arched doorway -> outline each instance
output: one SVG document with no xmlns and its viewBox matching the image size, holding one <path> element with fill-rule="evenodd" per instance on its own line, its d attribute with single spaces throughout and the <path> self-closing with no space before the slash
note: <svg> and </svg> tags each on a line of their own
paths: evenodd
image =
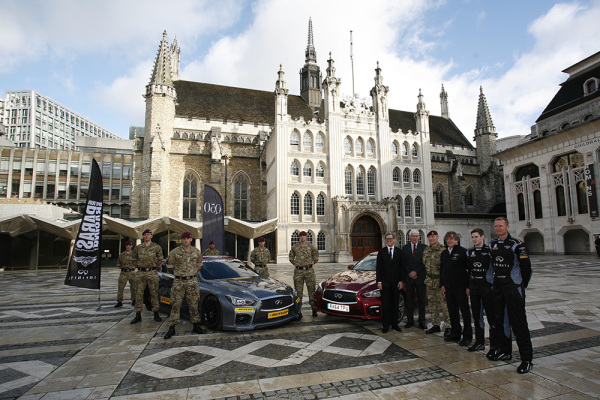
<svg viewBox="0 0 600 400">
<path fill-rule="evenodd" d="M 365 215 L 356 220 L 352 228 L 351 240 L 353 260 L 360 260 L 366 255 L 381 248 L 381 231 L 377 222 L 374 218 L 367 215 Z"/>
<path fill-rule="evenodd" d="M 531 254 L 544 254 L 544 239 L 542 235 L 538 232 L 528 232 L 524 237 L 524 241 L 527 251 Z"/>
<path fill-rule="evenodd" d="M 589 234 L 582 229 L 569 229 L 564 235 L 564 254 L 586 254 L 590 252 L 590 239 Z"/>
</svg>

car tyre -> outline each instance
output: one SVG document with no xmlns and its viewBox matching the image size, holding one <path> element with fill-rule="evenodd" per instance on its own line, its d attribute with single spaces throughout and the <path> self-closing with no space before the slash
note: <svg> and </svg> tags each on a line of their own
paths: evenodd
<svg viewBox="0 0 600 400">
<path fill-rule="evenodd" d="M 220 304 L 217 298 L 213 296 L 210 296 L 204 301 L 202 309 L 202 318 L 206 327 L 211 330 L 218 330 L 221 326 L 222 323 L 221 308 Z"/>
<path fill-rule="evenodd" d="M 405 314 L 405 296 L 404 292 L 401 291 L 399 297 L 399 302 L 398 319 L 397 324 L 400 324 Z"/>
</svg>

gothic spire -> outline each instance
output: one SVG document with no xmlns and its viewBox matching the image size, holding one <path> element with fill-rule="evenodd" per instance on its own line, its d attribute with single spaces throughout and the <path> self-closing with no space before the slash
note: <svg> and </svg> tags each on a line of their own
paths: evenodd
<svg viewBox="0 0 600 400">
<path fill-rule="evenodd" d="M 172 76 L 171 69 L 172 65 L 170 52 L 167 40 L 167 34 L 166 29 L 163 33 L 163 38 L 160 45 L 156 58 L 153 72 L 151 77 L 150 84 L 159 84 L 172 86 Z"/>
<path fill-rule="evenodd" d="M 305 62 L 308 63 L 315 63 L 315 65 L 317 61 L 316 56 L 316 51 L 314 46 L 313 37 L 312 19 L 310 17 L 309 19 L 308 38 L 308 42 L 307 47 L 305 53 Z"/>
<path fill-rule="evenodd" d="M 419 90 L 418 100 L 417 107 L 417 111 L 422 111 L 426 110 L 426 106 L 423 100 L 423 97 L 422 92 L 420 87 Z"/>
<path fill-rule="evenodd" d="M 441 109 L 441 115 L 443 118 L 450 119 L 449 114 L 448 99 L 448 95 L 444 88 L 444 86 L 442 83 L 442 87 L 440 95 Z"/>
<path fill-rule="evenodd" d="M 481 85 L 480 88 L 480 92 L 476 123 L 475 136 L 486 134 L 496 134 L 496 129 L 493 124 L 491 116 L 487 103 L 486 98 L 484 94 Z"/>
</svg>

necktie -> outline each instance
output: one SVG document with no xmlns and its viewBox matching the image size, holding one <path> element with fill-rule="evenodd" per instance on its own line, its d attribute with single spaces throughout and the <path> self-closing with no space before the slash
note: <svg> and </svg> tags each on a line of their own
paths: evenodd
<svg viewBox="0 0 600 400">
<path fill-rule="evenodd" d="M 393 261 L 393 252 L 392 248 L 389 248 L 389 251 L 390 261 Z"/>
<path fill-rule="evenodd" d="M 416 245 L 413 245 L 413 257 L 415 257 L 416 253 Z"/>
</svg>

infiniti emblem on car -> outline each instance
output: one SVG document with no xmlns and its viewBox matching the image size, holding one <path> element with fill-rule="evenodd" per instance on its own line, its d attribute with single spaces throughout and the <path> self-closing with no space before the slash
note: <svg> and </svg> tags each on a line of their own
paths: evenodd
<svg viewBox="0 0 600 400">
<path fill-rule="evenodd" d="M 280 305 L 282 304 L 282 300 L 278 299 L 279 300 L 275 300 L 275 305 Z"/>
<path fill-rule="evenodd" d="M 340 299 L 342 298 L 342 294 L 340 293 L 336 293 L 334 296 L 335 298 Z"/>
</svg>

